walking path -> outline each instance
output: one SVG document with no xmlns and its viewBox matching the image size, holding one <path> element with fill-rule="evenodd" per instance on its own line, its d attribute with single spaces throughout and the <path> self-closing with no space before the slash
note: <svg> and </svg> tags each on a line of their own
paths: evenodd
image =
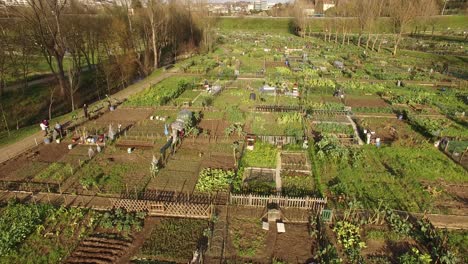
<svg viewBox="0 0 468 264">
<path fill-rule="evenodd" d="M 281 152 L 280 150 L 277 154 L 277 160 L 276 171 L 275 175 L 276 189 L 279 191 L 281 191 L 282 187 L 281 174 Z"/>
<path fill-rule="evenodd" d="M 28 87 L 36 85 L 55 82 L 55 77 L 52 75 L 48 75 L 41 78 L 27 82 Z M 25 86 L 25 84 L 24 82 L 20 82 L 20 83 L 13 84 L 3 88 L 3 91 L 6 92 L 19 90 Z"/>
<path fill-rule="evenodd" d="M 347 117 L 353 128 L 355 135 L 355 136 L 358 141 L 359 145 L 364 145 L 364 143 L 360 137 L 358 131 L 358 129 L 355 123 L 349 115 L 345 116 Z"/>
<path fill-rule="evenodd" d="M 40 129 L 38 124 L 38 132 L 22 139 L 14 143 L 5 146 L 0 148 L 0 163 L 4 162 L 17 156 L 35 147 L 43 142 L 43 133 Z M 152 85 L 172 76 L 177 74 L 166 72 L 156 76 L 151 76 L 144 79 L 122 90 L 111 96 L 115 100 L 122 101 L 127 98 L 134 94 L 138 93 L 148 88 Z M 100 103 L 97 102 L 93 104 Z"/>
</svg>

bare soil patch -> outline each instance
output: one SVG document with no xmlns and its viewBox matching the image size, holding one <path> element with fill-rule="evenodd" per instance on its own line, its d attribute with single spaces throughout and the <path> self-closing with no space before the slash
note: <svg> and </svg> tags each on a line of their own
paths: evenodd
<svg viewBox="0 0 468 264">
<path fill-rule="evenodd" d="M 382 108 L 387 107 L 390 105 L 382 99 L 378 97 L 371 96 L 365 97 L 354 97 L 350 96 L 345 99 L 345 101 L 346 105 L 352 107 L 361 107 Z"/>
<path fill-rule="evenodd" d="M 123 108 L 119 108 L 114 111 L 110 112 L 108 112 L 96 120 L 95 122 L 102 123 L 135 123 L 149 118 L 149 116 L 153 113 L 153 109 L 139 109 Z"/>
</svg>

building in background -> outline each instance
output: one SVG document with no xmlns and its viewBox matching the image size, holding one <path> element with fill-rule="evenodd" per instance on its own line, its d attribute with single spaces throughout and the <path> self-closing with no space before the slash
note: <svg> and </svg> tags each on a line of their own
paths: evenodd
<svg viewBox="0 0 468 264">
<path fill-rule="evenodd" d="M 268 10 L 268 1 L 266 0 L 255 0 L 253 3 L 254 10 L 257 11 L 264 11 Z"/>
</svg>

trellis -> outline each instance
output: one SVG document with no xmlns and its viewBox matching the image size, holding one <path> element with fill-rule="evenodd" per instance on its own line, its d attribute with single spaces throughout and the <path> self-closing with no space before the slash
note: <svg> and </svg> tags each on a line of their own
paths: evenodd
<svg viewBox="0 0 468 264">
<path fill-rule="evenodd" d="M 122 199 L 112 199 L 111 201 L 113 208 L 121 208 L 127 211 L 140 212 L 148 212 L 149 215 L 154 216 L 184 217 L 187 218 L 198 218 L 207 219 L 211 218 L 213 208 L 213 204 L 197 204 L 186 202 L 168 202 L 156 201 L 144 200 Z"/>
</svg>

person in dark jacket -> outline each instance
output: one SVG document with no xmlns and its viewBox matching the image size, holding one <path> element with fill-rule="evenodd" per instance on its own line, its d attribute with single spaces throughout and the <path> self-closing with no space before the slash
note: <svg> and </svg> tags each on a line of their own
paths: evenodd
<svg viewBox="0 0 468 264">
<path fill-rule="evenodd" d="M 83 108 L 84 116 L 87 120 L 89 117 L 88 111 L 88 107 L 87 104 L 84 104 Z"/>
</svg>

